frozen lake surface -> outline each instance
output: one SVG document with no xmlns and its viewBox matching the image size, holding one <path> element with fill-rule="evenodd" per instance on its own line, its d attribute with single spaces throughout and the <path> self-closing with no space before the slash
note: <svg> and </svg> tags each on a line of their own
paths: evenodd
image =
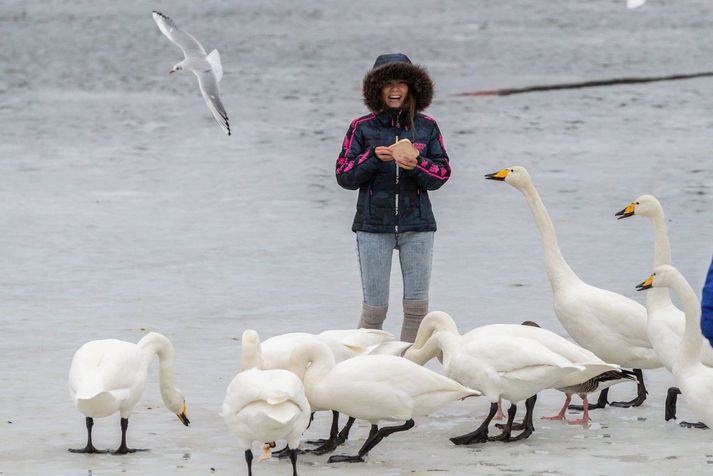
<svg viewBox="0 0 713 476">
<path fill-rule="evenodd" d="M 103 475 L 246 474 L 242 451 L 218 414 L 228 383 L 237 371 L 242 330 L 254 327 L 264 338 L 281 333 L 351 327 L 356 323 L 362 295 L 351 226 L 356 194 L 339 188 L 333 176 L 335 159 L 350 120 L 363 114 L 361 78 L 379 53 L 401 51 L 428 67 L 438 89 L 429 113 L 439 120 L 454 171 L 449 184 L 431 196 L 438 221 L 430 307 L 450 312 L 462 331 L 488 323 L 532 321 L 565 336 L 553 312 L 539 237 L 522 195 L 506 185 L 484 181 L 483 175 L 511 165 L 527 166 L 556 225 L 563 255 L 583 280 L 645 302 L 633 287 L 652 272 L 653 242 L 650 225 L 640 218 L 616 221 L 613 214 L 644 192 L 657 196 L 667 214 L 674 263 L 699 291 L 713 250 L 712 82 L 711 78 L 487 98 L 459 97 L 458 92 L 627 76 L 649 76 L 713 70 L 713 8 L 708 0 L 650 0 L 641 9 L 627 11 L 624 0 L 432 2 L 331 2 L 278 0 L 247 2 L 11 0 L 0 9 L 3 46 L 0 50 L 0 268 L 1 336 L 4 347 L 0 363 L 0 475 Z M 300 456 L 299 474 L 660 475 L 713 473 L 713 431 L 686 430 L 662 420 L 665 390 L 674 380 L 665 370 L 645 371 L 650 396 L 641 408 L 595 410 L 591 429 L 536 420 L 536 433 L 524 442 L 455 447 L 446 438 L 472 430 L 488 410 L 484 398 L 455 404 L 379 444 L 363 465 L 328 465 L 325 456 Z M 187 397 L 192 426 L 186 430 L 160 402 L 155 367 L 129 427 L 129 445 L 152 450 L 124 457 L 72 455 L 65 449 L 85 444 L 84 417 L 73 408 L 66 385 L 72 353 L 87 340 L 112 337 L 137 342 L 149 329 L 165 333 L 176 345 L 176 381 Z M 209 115 L 192 76 L 166 74 L 182 56 L 152 22 L 151 9 L 162 10 L 210 49 L 219 48 L 226 73 L 220 86 L 234 135 L 227 138 Z M 116 416 L 95 421 L 94 442 L 100 449 L 119 446 L 119 422 Z M 557 413 L 562 395 L 553 391 L 540 393 L 535 417 Z M 400 286 L 396 267 L 387 331 L 399 331 Z M 255 476 L 291 474 L 287 460 L 253 465 Z M 329 414 L 321 413 L 305 437 L 323 436 L 329 426 Z M 369 428 L 362 422 L 345 449 L 355 453 Z M 634 385 L 620 385 L 610 392 L 614 400 L 634 397 Z M 679 419 L 695 419 L 680 399 Z"/>
</svg>

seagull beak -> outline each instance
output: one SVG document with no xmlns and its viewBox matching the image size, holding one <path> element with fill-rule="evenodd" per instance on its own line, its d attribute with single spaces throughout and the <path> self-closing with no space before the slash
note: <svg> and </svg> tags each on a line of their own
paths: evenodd
<svg viewBox="0 0 713 476">
<path fill-rule="evenodd" d="M 618 219 L 628 218 L 629 217 L 635 214 L 635 204 L 636 203 L 632 202 L 624 209 L 616 213 L 615 216 L 619 217 Z"/>
<path fill-rule="evenodd" d="M 487 174 L 486 173 L 485 178 L 489 180 L 504 181 L 507 176 L 509 172 L 509 170 L 508 169 L 504 169 L 495 173 Z"/>
<path fill-rule="evenodd" d="M 641 291 L 649 289 L 653 287 L 653 281 L 654 275 L 652 274 L 643 282 L 637 285 L 636 288 L 639 291 Z"/>
<path fill-rule="evenodd" d="M 175 72 L 177 70 L 173 69 L 169 71 L 169 74 L 171 74 Z"/>
<path fill-rule="evenodd" d="M 186 405 L 184 401 L 182 411 L 180 414 L 177 414 L 178 419 L 186 426 L 190 426 L 190 422 L 186 414 Z"/>
</svg>

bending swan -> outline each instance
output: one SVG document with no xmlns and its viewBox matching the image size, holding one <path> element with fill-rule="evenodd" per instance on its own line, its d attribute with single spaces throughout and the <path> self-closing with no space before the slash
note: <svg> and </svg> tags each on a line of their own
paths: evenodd
<svg viewBox="0 0 713 476">
<path fill-rule="evenodd" d="M 282 439 L 286 440 L 293 469 L 293 475 L 297 475 L 296 465 L 298 448 L 301 436 L 309 424 L 310 418 L 310 406 L 305 395 L 303 384 L 297 376 L 291 372 L 279 369 L 261 370 L 255 367 L 258 361 L 255 351 L 259 343 L 259 335 L 253 330 L 245 330 L 242 337 L 241 371 L 235 377 L 228 386 L 221 414 L 230 430 L 237 435 L 239 444 L 244 450 L 249 475 L 252 475 L 251 465 L 253 457 L 251 449 L 252 442 L 271 443 Z"/>
<path fill-rule="evenodd" d="M 336 363 L 332 354 L 323 342 L 299 345 L 292 353 L 290 370 L 302 378 L 308 400 L 315 407 L 334 410 L 371 423 L 371 432 L 356 456 L 336 455 L 330 457 L 329 462 L 364 462 L 364 456 L 384 438 L 395 432 L 406 431 L 414 426 L 413 418 L 433 412 L 456 400 L 481 395 L 481 393 L 400 357 L 385 355 L 366 355 Z M 378 428 L 378 423 L 385 421 L 404 421 L 402 425 Z"/>
<path fill-rule="evenodd" d="M 184 396 L 174 385 L 174 349 L 169 339 L 161 334 L 153 332 L 143 337 L 137 344 L 114 339 L 90 341 L 79 348 L 74 355 L 69 372 L 69 381 L 70 393 L 76 408 L 85 415 L 88 440 L 85 448 L 68 450 L 75 453 L 100 453 L 92 444 L 92 436 L 93 418 L 105 417 L 120 411 L 122 436 L 120 446 L 113 454 L 123 454 L 139 451 L 127 447 L 126 438 L 129 417 L 132 413 L 144 390 L 148 369 L 155 355 L 158 355 L 160 365 L 159 378 L 162 399 L 167 408 L 176 414 L 181 422 L 188 427 L 190 423 L 186 415 L 186 405 Z"/>
</svg>

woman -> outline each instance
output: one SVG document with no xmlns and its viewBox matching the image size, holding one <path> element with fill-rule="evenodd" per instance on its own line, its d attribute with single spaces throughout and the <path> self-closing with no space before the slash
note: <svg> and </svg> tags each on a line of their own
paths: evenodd
<svg viewBox="0 0 713 476">
<path fill-rule="evenodd" d="M 433 84 L 425 69 L 412 63 L 405 54 L 381 54 L 363 80 L 364 103 L 372 113 L 352 121 L 344 140 L 342 150 L 336 164 L 336 177 L 340 186 L 352 190 L 359 190 L 357 209 L 352 228 L 356 234 L 363 293 L 363 303 L 359 327 L 381 329 L 387 313 L 389 297 L 389 281 L 393 249 L 398 249 L 404 285 L 403 304 L 404 318 L 401 334 L 401 340 L 413 342 L 422 317 L 427 313 L 434 233 L 437 227 L 427 192 L 440 188 L 448 179 L 451 171 L 440 131 L 434 119 L 421 113 L 430 104 L 433 94 Z M 406 137 L 412 142 L 405 153 L 393 153 L 389 146 Z"/>
</svg>

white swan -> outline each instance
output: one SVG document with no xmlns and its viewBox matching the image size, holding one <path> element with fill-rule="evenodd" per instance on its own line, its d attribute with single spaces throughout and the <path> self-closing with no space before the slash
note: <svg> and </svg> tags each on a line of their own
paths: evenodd
<svg viewBox="0 0 713 476">
<path fill-rule="evenodd" d="M 669 289 L 665 287 L 655 288 L 647 290 L 646 305 L 648 321 L 647 328 L 650 341 L 664 366 L 671 371 L 679 351 L 678 347 L 685 328 L 685 315 L 671 300 Z M 636 215 L 650 219 L 654 237 L 654 267 L 672 263 L 672 256 L 664 212 L 660 202 L 654 197 L 650 195 L 642 195 L 637 198 L 625 208 L 616 214 L 620 219 Z M 708 366 L 713 366 L 713 350 L 710 345 L 704 342 L 701 348 L 701 358 Z"/>
<path fill-rule="evenodd" d="M 320 334 L 301 333 L 290 333 L 272 337 L 261 343 L 248 342 L 242 344 L 257 347 L 249 353 L 254 355 L 258 362 L 254 365 L 263 370 L 272 369 L 289 369 L 291 354 L 297 346 L 304 344 L 310 345 L 319 342 L 327 345 L 337 363 L 367 353 L 384 353 L 388 355 L 400 355 L 405 348 L 396 342 L 393 335 L 386 331 L 375 329 L 326 330 Z M 350 416 L 343 429 L 339 431 L 338 427 L 339 413 L 333 410 L 329 438 L 325 440 L 308 441 L 308 443 L 321 445 L 310 451 L 316 454 L 323 454 L 331 451 L 346 441 L 355 419 Z M 312 402 L 312 412 L 332 409 L 319 407 Z M 284 450 L 275 453 L 281 455 Z"/>
<path fill-rule="evenodd" d="M 238 373 L 228 386 L 221 414 L 227 425 L 238 437 L 239 444 L 245 451 L 245 457 L 250 475 L 253 456 L 251 449 L 252 442 L 269 443 L 286 439 L 293 468 L 293 475 L 297 474 L 296 468 L 297 452 L 301 435 L 310 423 L 310 406 L 307 400 L 301 380 L 294 374 L 286 370 L 261 370 L 255 367 L 257 361 L 255 350 L 259 341 L 259 335 L 253 330 L 245 330 L 242 337 L 243 349 L 241 365 L 249 368 Z"/>
<path fill-rule="evenodd" d="M 491 180 L 503 181 L 516 188 L 523 194 L 532 213 L 540 233 L 545 255 L 546 270 L 553 293 L 555 314 L 570 336 L 580 345 L 589 350 L 606 362 L 615 363 L 624 367 L 633 368 L 638 380 L 638 396 L 630 402 L 611 402 L 617 406 L 640 406 L 646 398 L 646 390 L 641 369 L 660 368 L 661 363 L 648 339 L 646 310 L 644 306 L 622 295 L 587 284 L 577 276 L 564 259 L 558 245 L 554 226 L 540 197 L 525 167 L 516 166 L 485 176 Z M 600 396 L 598 404 L 589 408 L 599 408 L 606 403 L 606 388 Z"/>
<path fill-rule="evenodd" d="M 405 353 L 404 357 L 422 365 L 434 357 L 442 355 L 443 368 L 446 375 L 463 384 L 481 390 L 491 403 L 490 414 L 475 432 L 450 439 L 456 444 L 469 444 L 487 441 L 489 423 L 497 410 L 497 402 L 501 397 L 511 402 L 505 432 L 494 439 L 514 441 L 528 437 L 534 429 L 531 415 L 535 395 L 542 389 L 575 386 L 618 367 L 602 361 L 588 351 L 547 330 L 529 326 L 501 324 L 483 326 L 460 335 L 452 318 L 444 312 L 434 311 L 424 317 L 413 346 Z M 532 398 L 526 405 L 525 430 L 513 439 L 510 435 L 518 401 Z"/>
<path fill-rule="evenodd" d="M 433 412 L 456 400 L 481 394 L 477 391 L 466 387 L 448 378 L 400 357 L 385 355 L 366 355 L 336 363 L 332 354 L 323 342 L 299 345 L 293 352 L 291 370 L 303 379 L 308 400 L 315 407 L 332 409 L 355 418 L 369 421 L 372 425 L 370 435 L 356 456 L 331 456 L 328 462 L 361 462 L 368 452 L 385 437 L 395 432 L 408 430 L 414 426 L 413 418 Z M 404 425 L 377 428 L 380 421 L 404 421 Z"/>
<path fill-rule="evenodd" d="M 174 349 L 169 339 L 161 334 L 153 332 L 143 337 L 137 344 L 114 339 L 90 341 L 79 348 L 74 355 L 69 372 L 69 380 L 70 394 L 77 409 L 86 416 L 88 439 L 86 447 L 82 449 L 70 449 L 69 452 L 84 453 L 93 453 L 100 452 L 93 446 L 91 435 L 93 424 L 93 418 L 101 418 L 119 412 L 121 417 L 121 427 L 122 435 L 121 444 L 114 454 L 126 454 L 137 450 L 128 448 L 126 444 L 126 433 L 128 426 L 128 418 L 132 413 L 144 390 L 148 370 L 154 355 L 158 355 L 160 364 L 159 377 L 162 400 L 167 408 L 176 414 L 181 422 L 188 427 L 190 423 L 186 415 L 186 405 L 184 396 L 174 385 Z"/>
<path fill-rule="evenodd" d="M 687 281 L 677 269 L 669 265 L 660 265 L 655 268 L 654 273 L 636 288 L 643 291 L 652 287 L 666 287 L 674 289 L 683 303 L 685 315 L 685 330 L 678 347 L 678 353 L 673 366 L 673 371 L 677 384 L 689 406 L 702 422 L 709 426 L 713 426 L 713 406 L 710 402 L 710 398 L 713 393 L 713 368 L 701 362 L 700 357 L 700 351 L 703 339 L 700 329 L 701 304 L 695 293 Z"/>
</svg>

